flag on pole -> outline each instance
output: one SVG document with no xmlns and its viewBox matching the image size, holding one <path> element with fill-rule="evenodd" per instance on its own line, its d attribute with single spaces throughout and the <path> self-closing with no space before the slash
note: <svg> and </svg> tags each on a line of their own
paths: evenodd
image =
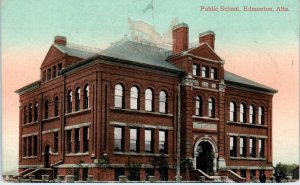
<svg viewBox="0 0 300 185">
<path fill-rule="evenodd" d="M 143 13 L 146 13 L 149 9 L 153 9 L 153 0 L 151 0 L 151 2 L 143 9 Z"/>
</svg>

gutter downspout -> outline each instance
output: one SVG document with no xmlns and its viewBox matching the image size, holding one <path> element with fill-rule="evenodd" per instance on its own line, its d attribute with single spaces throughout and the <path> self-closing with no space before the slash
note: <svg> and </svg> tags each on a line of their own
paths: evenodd
<svg viewBox="0 0 300 185">
<path fill-rule="evenodd" d="M 176 114 L 178 114 L 177 119 L 177 166 L 176 179 L 177 183 L 180 183 L 181 179 L 180 178 L 180 153 L 181 139 L 180 134 L 181 136 L 180 130 L 181 132 L 181 126 L 180 128 L 181 124 L 180 123 L 181 117 L 180 112 L 181 114 L 181 86 L 179 82 L 178 87 L 178 98 L 177 109 L 178 113 Z"/>
</svg>

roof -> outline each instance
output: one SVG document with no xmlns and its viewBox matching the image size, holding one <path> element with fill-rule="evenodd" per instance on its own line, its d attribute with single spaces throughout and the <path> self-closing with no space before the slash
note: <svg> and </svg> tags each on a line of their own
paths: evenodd
<svg viewBox="0 0 300 185">
<path fill-rule="evenodd" d="M 82 49 L 84 48 L 79 48 L 71 47 L 67 45 L 67 46 L 55 44 L 53 44 L 53 46 L 65 54 L 69 55 L 70 56 L 78 57 L 79 58 L 86 59 L 95 55 L 96 53 L 97 52 L 93 52 Z"/>
<path fill-rule="evenodd" d="M 20 95 L 33 90 L 38 88 L 40 85 L 41 81 L 39 80 L 37 81 L 36 81 L 25 86 L 15 91 L 15 93 L 21 94 Z"/>
<path fill-rule="evenodd" d="M 225 84 L 229 84 L 236 85 L 240 86 L 254 89 L 268 92 L 272 93 L 276 93 L 278 92 L 277 90 L 267 86 L 261 84 L 245 78 L 237 75 L 233 73 L 226 71 L 225 70 L 224 76 Z"/>
<path fill-rule="evenodd" d="M 126 40 L 127 41 L 121 41 L 104 50 L 100 53 L 100 55 L 107 56 L 124 60 L 131 61 L 138 63 L 157 67 L 161 68 L 170 69 L 179 72 L 184 72 L 180 68 L 173 64 L 166 61 L 170 53 L 170 51 L 162 48 L 160 48 L 146 44 L 140 43 L 135 42 Z"/>
</svg>

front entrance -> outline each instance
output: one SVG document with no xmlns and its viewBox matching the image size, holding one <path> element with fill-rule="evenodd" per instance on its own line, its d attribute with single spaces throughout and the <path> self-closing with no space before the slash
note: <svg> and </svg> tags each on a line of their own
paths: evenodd
<svg viewBox="0 0 300 185">
<path fill-rule="evenodd" d="M 215 155 L 211 144 L 208 142 L 202 141 L 204 142 L 199 143 L 198 147 L 197 145 L 198 151 L 198 155 L 196 159 L 196 169 L 199 169 L 203 171 L 204 172 L 209 175 L 213 175 L 214 161 Z"/>
<path fill-rule="evenodd" d="M 50 146 L 48 145 L 46 145 L 44 155 L 44 167 L 46 168 L 50 168 Z"/>
</svg>

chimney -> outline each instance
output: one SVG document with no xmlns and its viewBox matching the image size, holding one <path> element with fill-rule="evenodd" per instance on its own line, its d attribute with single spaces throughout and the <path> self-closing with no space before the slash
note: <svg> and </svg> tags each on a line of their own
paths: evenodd
<svg viewBox="0 0 300 185">
<path fill-rule="evenodd" d="M 55 36 L 54 41 L 54 43 L 60 45 L 64 45 L 65 46 L 67 42 L 67 38 L 63 36 Z"/>
<path fill-rule="evenodd" d="M 173 27 L 173 51 L 175 54 L 186 50 L 188 49 L 188 44 L 189 44 L 188 40 L 189 34 L 189 29 L 187 24 L 185 23 L 181 23 Z"/>
<path fill-rule="evenodd" d="M 200 45 L 201 43 L 205 42 L 213 49 L 214 49 L 215 35 L 216 34 L 212 31 L 207 31 L 203 33 L 200 33 L 199 36 L 199 41 Z"/>
</svg>

